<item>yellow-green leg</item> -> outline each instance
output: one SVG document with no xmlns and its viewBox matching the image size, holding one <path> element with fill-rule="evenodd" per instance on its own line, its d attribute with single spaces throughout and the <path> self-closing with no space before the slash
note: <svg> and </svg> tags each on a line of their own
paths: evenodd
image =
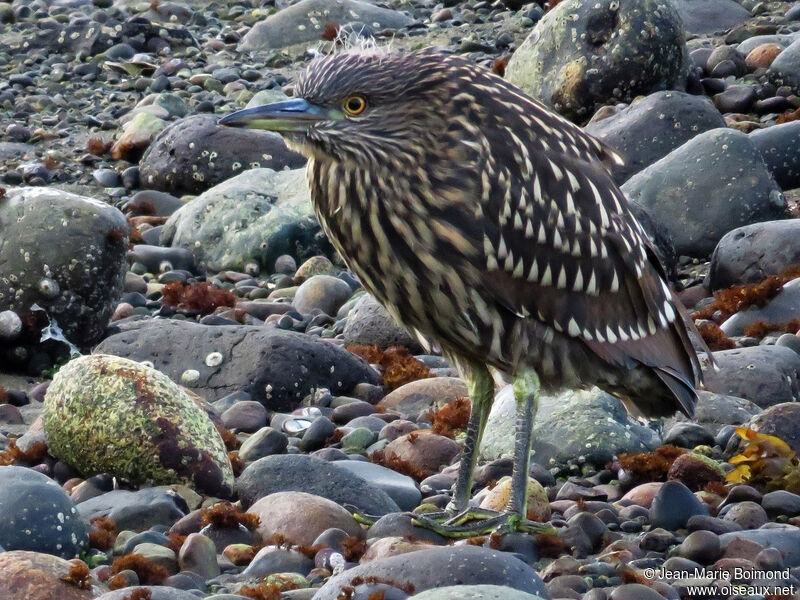
<svg viewBox="0 0 800 600">
<path fill-rule="evenodd" d="M 532 428 L 538 403 L 539 381 L 537 374 L 531 369 L 524 369 L 514 377 L 513 387 L 516 403 L 515 441 L 511 494 L 506 512 L 498 513 L 487 511 L 466 509 L 470 495 L 475 458 L 485 423 L 485 419 L 478 410 L 483 406 L 474 404 L 470 422 L 475 421 L 474 447 L 465 447 L 459 471 L 459 478 L 453 503 L 454 508 L 464 507 L 463 512 L 444 524 L 433 518 L 417 517 L 417 525 L 429 528 L 446 537 L 463 538 L 487 534 L 497 531 L 504 533 L 514 531 L 530 533 L 554 533 L 552 525 L 533 522 L 525 519 L 528 476 L 532 439 Z M 493 395 L 493 388 L 489 374 L 484 368 L 485 373 L 489 378 L 489 385 Z"/>
</svg>

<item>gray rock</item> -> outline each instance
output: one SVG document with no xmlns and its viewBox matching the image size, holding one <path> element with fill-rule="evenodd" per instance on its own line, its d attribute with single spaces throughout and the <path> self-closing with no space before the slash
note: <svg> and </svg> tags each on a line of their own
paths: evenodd
<svg viewBox="0 0 800 600">
<path fill-rule="evenodd" d="M 543 596 L 526 593 L 506 586 L 486 585 L 456 585 L 426 591 L 412 596 L 409 600 L 543 600 Z"/>
<path fill-rule="evenodd" d="M 125 258 L 128 244 L 128 228 L 125 218 L 119 210 L 100 201 L 52 188 L 37 188 L 10 189 L 0 200 L 0 310 L 12 310 L 20 314 L 28 314 L 34 305 L 40 306 L 71 342 L 85 348 L 98 341 L 102 335 L 123 289 L 126 266 Z"/>
<path fill-rule="evenodd" d="M 413 479 L 380 465 L 358 460 L 340 460 L 333 463 L 336 467 L 344 469 L 360 477 L 386 492 L 397 504 L 401 510 L 410 511 L 419 506 L 421 499 L 421 493 Z"/>
<path fill-rule="evenodd" d="M 188 370 L 196 370 L 200 375 L 195 381 L 182 383 L 211 401 L 236 391 L 244 391 L 271 410 L 293 410 L 310 390 L 325 387 L 336 395 L 345 394 L 360 382 L 378 383 L 378 374 L 363 360 L 341 348 L 317 338 L 269 327 L 247 326 L 211 326 L 171 320 L 139 321 L 129 329 L 105 339 L 95 350 L 99 353 L 112 354 L 139 361 L 151 360 L 156 368 L 177 382 L 182 382 L 182 374 Z M 213 366 L 206 365 L 206 357 L 214 351 L 222 354 L 222 362 Z"/>
<path fill-rule="evenodd" d="M 760 412 L 760 407 L 747 399 L 701 390 L 698 393 L 698 399 L 695 409 L 693 421 L 702 427 L 713 435 L 717 434 L 721 428 L 727 425 L 740 425 L 748 422 L 752 417 Z M 682 415 L 678 415 L 667 421 L 666 425 L 667 431 L 673 421 L 683 421 L 687 418 Z"/>
<path fill-rule="evenodd" d="M 780 403 L 797 401 L 800 397 L 800 355 L 786 346 L 758 346 L 714 352 L 713 356 L 719 368 L 719 372 L 712 372 L 705 367 L 707 385 L 717 392 L 745 398 L 764 408 Z"/>
<path fill-rule="evenodd" d="M 786 201 L 756 149 L 746 134 L 728 129 L 714 129 L 699 135 L 634 176 L 623 185 L 622 189 L 629 197 L 649 210 L 654 219 L 664 224 L 668 230 L 679 254 L 702 257 L 709 255 L 722 237 L 734 228 L 756 222 L 785 217 Z"/>
<path fill-rule="evenodd" d="M 130 597 L 132 593 L 138 590 L 145 590 L 150 592 L 149 600 L 197 600 L 198 596 L 190 591 L 164 586 L 136 586 L 132 587 L 127 587 L 105 593 L 98 597 L 97 600 L 125 600 Z"/>
<path fill-rule="evenodd" d="M 306 576 L 314 566 L 314 561 L 297 551 L 273 546 L 261 548 L 242 574 L 247 577 L 260 578 L 276 573 L 298 573 Z"/>
<path fill-rule="evenodd" d="M 285 452 L 288 446 L 288 438 L 285 434 L 270 427 L 263 427 L 256 432 L 244 441 L 239 450 L 239 455 L 242 460 L 249 462 L 274 454 L 281 454 Z"/>
<path fill-rule="evenodd" d="M 223 412 L 220 416 L 222 422 L 227 428 L 249 433 L 255 432 L 262 428 L 266 423 L 267 417 L 267 412 L 262 403 L 248 400 L 238 402 Z"/>
<path fill-rule="evenodd" d="M 720 543 L 724 551 L 731 542 L 737 539 L 741 539 L 757 543 L 764 547 L 776 548 L 782 553 L 785 567 L 791 568 L 800 566 L 800 528 L 789 525 L 779 525 L 775 524 L 767 528 L 737 532 L 725 533 L 720 536 Z"/>
<path fill-rule="evenodd" d="M 352 288 L 344 281 L 337 277 L 329 275 L 317 275 L 309 278 L 298 287 L 292 303 L 298 312 L 305 314 L 317 309 L 328 315 L 335 315 L 340 307 L 349 299 L 353 292 Z"/>
<path fill-rule="evenodd" d="M 549 597 L 544 584 L 533 569 L 512 554 L 481 547 L 463 546 L 426 549 L 374 561 L 357 566 L 331 578 L 314 596 L 314 600 L 337 600 L 344 586 L 349 586 L 356 577 L 374 577 L 379 581 L 390 583 L 394 581 L 411 586 L 418 592 L 454 585 L 494 585 L 505 586 L 543 598 Z"/>
<path fill-rule="evenodd" d="M 388 394 L 379 402 L 378 406 L 387 409 L 398 412 L 413 420 L 456 399 L 468 396 L 468 390 L 463 380 L 455 377 L 431 377 L 410 382 L 399 387 Z"/>
<path fill-rule="evenodd" d="M 709 513 L 708 507 L 699 500 L 688 487 L 678 481 L 667 481 L 660 487 L 653 500 L 650 510 L 650 521 L 653 528 L 661 528 L 671 531 L 686 527 L 688 520 L 694 515 L 705 515 Z"/>
<path fill-rule="evenodd" d="M 331 22 L 343 26 L 354 24 L 357 32 L 362 24 L 375 30 L 390 29 L 399 29 L 411 23 L 412 19 L 400 12 L 378 7 L 370 3 L 357 0 L 302 0 L 292 6 L 287 7 L 254 26 L 244 37 L 238 47 L 239 51 L 265 50 L 282 48 L 304 43 L 318 41 L 326 24 Z"/>
<path fill-rule="evenodd" d="M 50 554 L 69 559 L 74 557 L 89 547 L 86 527 L 72 502 L 58 484 L 50 478 L 31 469 L 17 466 L 0 466 L 0 545 L 7 550 L 25 550 Z"/>
<path fill-rule="evenodd" d="M 631 101 L 635 96 L 665 89 L 683 89 L 688 72 L 688 58 L 681 19 L 671 3 L 658 0 L 604 0 L 595 4 L 576 0 L 564 0 L 545 15 L 511 58 L 506 70 L 507 79 L 558 112 L 574 120 L 585 120 L 602 104 L 621 101 Z M 643 30 L 651 32 L 646 36 L 640 35 Z"/>
<path fill-rule="evenodd" d="M 374 345 L 382 349 L 392 346 L 403 346 L 413 353 L 419 353 L 422 349 L 419 343 L 405 328 L 398 324 L 383 306 L 372 296 L 364 293 L 361 298 L 357 299 L 347 316 L 347 321 L 343 333 L 345 346 L 357 344 Z"/>
<path fill-rule="evenodd" d="M 533 431 L 533 460 L 546 467 L 581 459 L 593 464 L 604 464 L 620 453 L 650 451 L 659 445 L 660 440 L 654 431 L 638 423 L 629 417 L 621 401 L 597 388 L 589 390 L 569 390 L 557 395 L 540 395 L 539 407 Z M 514 439 L 515 403 L 511 386 L 506 386 L 497 395 L 489 416 L 481 448 L 481 456 L 488 460 L 512 455 Z"/>
<path fill-rule="evenodd" d="M 778 55 L 771 64 L 767 74 L 771 81 L 777 85 L 789 86 L 796 93 L 800 92 L 800 39 L 796 40 Z"/>
<path fill-rule="evenodd" d="M 800 515 L 800 495 L 784 490 L 777 490 L 764 494 L 761 505 L 770 515 L 785 515 L 791 517 Z"/>
<path fill-rule="evenodd" d="M 180 194 L 202 192 L 248 169 L 257 168 L 269 168 L 277 171 L 286 168 L 299 168 L 305 164 L 305 158 L 287 148 L 280 135 L 275 133 L 219 126 L 214 115 L 192 115 L 176 121 L 163 130 L 147 149 L 140 163 L 140 174 L 142 185 L 155 189 Z"/>
<path fill-rule="evenodd" d="M 778 437 L 788 444 L 796 452 L 800 452 L 800 404 L 793 402 L 785 402 L 768 408 L 758 415 L 752 418 L 748 425 L 748 427 L 760 433 Z"/>
<path fill-rule="evenodd" d="M 214 542 L 209 538 L 204 535 L 197 533 L 191 533 L 181 546 L 178 558 L 180 567 L 182 571 L 190 571 L 199 575 L 205 579 L 210 579 L 220 574 L 220 569 L 216 559 L 216 550 Z"/>
<path fill-rule="evenodd" d="M 742 23 L 751 17 L 750 12 L 737 2 L 733 0 L 670 0 L 678 12 L 687 33 L 702 34 L 726 31 Z"/>
<path fill-rule="evenodd" d="M 156 488 L 144 488 L 137 491 L 115 490 L 96 496 L 78 504 L 77 510 L 86 523 L 97 517 L 107 517 L 113 520 L 119 530 L 144 531 L 156 525 L 171 526 L 189 511 L 185 501 L 175 493 Z"/>
<path fill-rule="evenodd" d="M 184 248 L 166 248 L 159 246 L 144 244 L 139 244 L 134 246 L 128 255 L 131 261 L 143 264 L 150 273 L 156 274 L 168 271 L 177 270 L 185 270 L 191 272 L 197 272 L 197 266 L 194 255 L 188 250 Z"/>
<path fill-rule="evenodd" d="M 749 138 L 759 150 L 765 163 L 780 187 L 785 190 L 800 187 L 800 154 L 796 150 L 800 142 L 800 121 L 794 121 L 755 130 L 749 134 Z"/>
<path fill-rule="evenodd" d="M 800 316 L 800 277 L 784 285 L 782 290 L 763 307 L 753 307 L 739 312 L 730 317 L 722 324 L 721 328 L 726 335 L 731 336 L 743 335 L 746 328 L 751 324 L 762 321 L 775 324 L 785 323 Z"/>
<path fill-rule="evenodd" d="M 274 493 L 288 491 L 298 491 L 322 497 L 342 505 L 353 505 L 368 514 L 382 515 L 399 511 L 399 507 L 386 492 L 352 472 L 337 467 L 332 463 L 304 455 L 302 454 L 269 456 L 258 460 L 247 466 L 238 479 L 237 484 L 240 499 L 244 506 L 248 507 L 261 498 Z"/>
<path fill-rule="evenodd" d="M 737 45 L 737 51 L 745 56 L 751 51 L 760 45 L 767 43 L 776 43 L 781 45 L 785 48 L 792 44 L 796 40 L 800 39 L 800 32 L 794 32 L 792 33 L 762 35 L 754 36 L 747 39 Z"/>
<path fill-rule="evenodd" d="M 613 170 L 615 181 L 620 184 L 702 132 L 716 128 L 725 127 L 725 122 L 721 114 L 706 97 L 692 95 L 678 91 L 659 91 L 637 100 L 611 116 L 595 121 L 590 121 L 584 128 L 586 132 L 602 140 L 622 154 L 626 164 Z"/>
<path fill-rule="evenodd" d="M 758 282 L 770 275 L 776 275 L 793 265 L 800 263 L 800 220 L 793 219 L 757 223 L 740 227 L 726 234 L 717 245 L 712 255 L 709 277 L 710 289 L 714 291 L 736 285 Z"/>
<path fill-rule="evenodd" d="M 257 263 L 263 272 L 269 272 L 279 255 L 288 253 L 305 258 L 324 253 L 317 245 L 316 237 L 320 229 L 313 211 L 303 169 L 277 172 L 267 169 L 251 169 L 215 186 L 188 203 L 172 215 L 163 227 L 160 244 L 189 249 L 199 261 L 213 271 L 232 270 L 242 272 L 249 263 Z"/>
</svg>

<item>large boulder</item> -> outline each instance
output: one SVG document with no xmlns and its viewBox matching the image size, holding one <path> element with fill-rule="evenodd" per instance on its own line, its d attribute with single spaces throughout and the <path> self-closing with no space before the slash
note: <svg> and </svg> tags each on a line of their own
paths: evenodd
<svg viewBox="0 0 800 600">
<path fill-rule="evenodd" d="M 202 192 L 246 170 L 260 167 L 278 170 L 302 167 L 305 162 L 305 158 L 287 148 L 281 136 L 275 133 L 219 126 L 214 115 L 192 115 L 176 121 L 163 130 L 149 146 L 140 163 L 140 175 L 143 185 L 149 188 L 181 194 L 194 194 Z"/>
<path fill-rule="evenodd" d="M 95 577 L 91 576 L 82 581 L 72 581 L 69 577 L 71 569 L 75 567 L 75 563 L 50 554 L 27 551 L 0 552 L 0 597 L 4 600 L 88 600 L 98 598 L 107 590 L 106 586 L 98 582 Z"/>
<path fill-rule="evenodd" d="M 628 197 L 644 206 L 656 220 L 668 229 L 678 254 L 700 257 L 708 256 L 722 237 L 734 228 L 756 222 L 786 218 L 786 201 L 763 161 L 760 153 L 745 134 L 729 129 L 719 128 L 702 133 L 629 179 L 621 188 Z"/>
<path fill-rule="evenodd" d="M 85 348 L 98 341 L 102 335 L 123 288 L 126 265 L 125 258 L 128 242 L 128 226 L 122 213 L 115 208 L 96 200 L 52 188 L 13 188 L 0 197 L 0 311 L 9 309 L 29 318 L 33 311 L 42 313 L 45 324 L 49 321 L 73 344 Z M 36 346 L 44 334 L 37 329 L 26 338 L 24 332 L 16 343 L 27 346 Z"/>
<path fill-rule="evenodd" d="M 754 130 L 749 134 L 749 138 L 760 151 L 763 159 L 779 186 L 785 190 L 792 189 L 800 187 L 800 153 L 796 152 L 800 144 L 800 121 L 795 121 Z"/>
<path fill-rule="evenodd" d="M 532 459 L 546 467 L 563 465 L 576 460 L 601 465 L 606 463 L 619 453 L 631 453 L 651 451 L 661 443 L 658 435 L 651 429 L 640 424 L 629 416 L 622 402 L 613 396 L 597 388 L 586 390 L 568 390 L 556 395 L 541 395 L 533 432 Z M 482 457 L 488 460 L 514 455 L 514 428 L 516 404 L 511 386 L 506 386 L 497 394 L 488 419 L 480 451 Z"/>
<path fill-rule="evenodd" d="M 580 0 L 564 0 L 545 15 L 511 58 L 506 70 L 507 79 L 558 112 L 575 121 L 586 121 L 600 105 L 622 101 L 630 102 L 636 96 L 666 89 L 684 89 L 688 71 L 688 56 L 680 17 L 669 0 L 602 0 L 598 2 L 584 2 Z"/>
<path fill-rule="evenodd" d="M 49 448 L 51 453 L 84 475 L 108 473 L 134 485 L 184 483 L 192 484 L 207 494 L 226 497 L 232 494 L 233 474 L 225 446 L 216 428 L 196 399 L 162 373 L 134 361 L 114 356 L 96 354 L 75 359 L 59 370 L 47 390 L 42 417 Z"/>
<path fill-rule="evenodd" d="M 660 91 L 634 101 L 628 106 L 608 117 L 596 121 L 592 120 L 584 127 L 585 131 L 600 139 L 619 152 L 625 158 L 625 164 L 614 168 L 613 174 L 616 182 L 621 184 L 633 175 L 666 155 L 700 133 L 711 129 L 725 127 L 725 120 L 708 98 L 677 91 Z"/>
<path fill-rule="evenodd" d="M 291 410 L 297 407 L 304 396 L 316 388 L 328 388 L 334 395 L 347 394 L 360 382 L 378 383 L 378 374 L 362 359 L 331 343 L 318 338 L 270 327 L 246 326 L 214 326 L 168 320 L 146 321 L 107 338 L 96 348 L 96 352 L 122 356 L 137 361 L 151 361 L 156 368 L 177 382 L 181 382 L 211 401 L 237 391 L 244 391 L 271 410 Z"/>
<path fill-rule="evenodd" d="M 788 220 L 770 221 L 748 225 L 732 230 L 724 236 L 717 245 L 712 255 L 709 282 L 712 291 L 729 287 L 735 285 L 758 282 L 770 275 L 777 275 L 789 267 L 800 263 L 800 220 Z"/>
<path fill-rule="evenodd" d="M 291 6 L 288 6 L 255 25 L 244 37 L 237 50 L 244 51 L 278 49 L 300 44 L 319 41 L 327 24 L 334 23 L 340 26 L 352 26 L 354 31 L 359 31 L 365 27 L 369 30 L 398 29 L 411 23 L 412 19 L 401 12 L 376 6 L 370 2 L 358 0 L 302 0 Z"/>
<path fill-rule="evenodd" d="M 751 18 L 750 12 L 739 3 L 734 0 L 670 0 L 677 10 L 683 23 L 685 31 L 692 34 L 707 34 L 726 31 L 738 25 Z"/>
<path fill-rule="evenodd" d="M 545 585 L 533 569 L 513 554 L 476 546 L 464 545 L 425 549 L 373 561 L 357 566 L 329 579 L 314 596 L 314 600 L 337 600 L 345 587 L 351 587 L 359 582 L 372 580 L 416 592 L 455 585 L 498 585 L 545 598 L 549 597 Z"/>
<path fill-rule="evenodd" d="M 76 508 L 58 484 L 48 477 L 31 469 L 15 466 L 0 466 L 0 547 L 10 550 L 26 550 L 51 554 L 65 558 L 73 558 L 88 548 L 88 538 L 85 524 L 78 516 Z"/>
<path fill-rule="evenodd" d="M 185 248 L 194 254 L 198 262 L 212 271 L 230 270 L 243 271 L 248 263 L 255 263 L 265 272 L 273 268 L 277 256 L 288 254 L 303 259 L 319 254 L 329 249 L 328 244 L 320 239 L 320 227 L 314 214 L 303 169 L 276 172 L 265 168 L 248 170 L 210 189 L 175 212 L 163 227 L 160 240 L 162 245 Z"/>
<path fill-rule="evenodd" d="M 763 408 L 786 402 L 800 401 L 800 356 L 788 347 L 774 345 L 768 346 L 762 345 L 714 352 L 713 357 L 720 371 L 714 372 L 706 367 L 706 385 L 716 392 L 744 398 Z M 706 362 L 701 355 L 701 362 Z"/>
</svg>

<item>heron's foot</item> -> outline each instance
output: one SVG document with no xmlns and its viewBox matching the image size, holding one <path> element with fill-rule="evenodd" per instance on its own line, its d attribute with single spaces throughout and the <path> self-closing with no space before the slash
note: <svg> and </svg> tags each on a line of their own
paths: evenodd
<svg viewBox="0 0 800 600">
<path fill-rule="evenodd" d="M 344 508 L 352 515 L 355 521 L 362 525 L 370 527 L 382 517 L 379 515 L 371 515 L 362 511 L 356 506 L 349 504 L 343 504 Z"/>
<path fill-rule="evenodd" d="M 540 523 L 524 518 L 516 512 L 506 512 L 500 513 L 483 509 L 469 509 L 443 522 L 430 518 L 430 515 L 415 515 L 413 521 L 415 525 L 431 530 L 447 538 L 462 539 L 487 535 L 495 533 L 502 535 L 514 532 L 528 533 L 533 535 L 544 534 L 552 534 L 556 532 L 555 528 L 549 523 Z"/>
</svg>

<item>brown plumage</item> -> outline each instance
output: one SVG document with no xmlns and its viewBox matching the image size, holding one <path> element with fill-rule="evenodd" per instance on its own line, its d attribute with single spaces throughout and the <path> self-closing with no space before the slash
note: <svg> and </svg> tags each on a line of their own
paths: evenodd
<svg viewBox="0 0 800 600">
<path fill-rule="evenodd" d="M 315 60 L 297 82 L 294 101 L 246 110 L 222 119 L 225 124 L 281 130 L 290 145 L 308 156 L 308 179 L 319 220 L 332 243 L 366 287 L 400 322 L 438 346 L 468 373 L 476 365 L 489 365 L 513 376 L 525 369 L 535 369 L 544 388 L 598 385 L 633 402 L 645 414 L 659 416 L 679 410 L 692 415 L 700 367 L 679 307 L 655 253 L 605 166 L 620 160 L 615 152 L 494 74 L 461 57 L 431 50 L 402 54 L 366 49 L 345 52 Z"/>
</svg>

